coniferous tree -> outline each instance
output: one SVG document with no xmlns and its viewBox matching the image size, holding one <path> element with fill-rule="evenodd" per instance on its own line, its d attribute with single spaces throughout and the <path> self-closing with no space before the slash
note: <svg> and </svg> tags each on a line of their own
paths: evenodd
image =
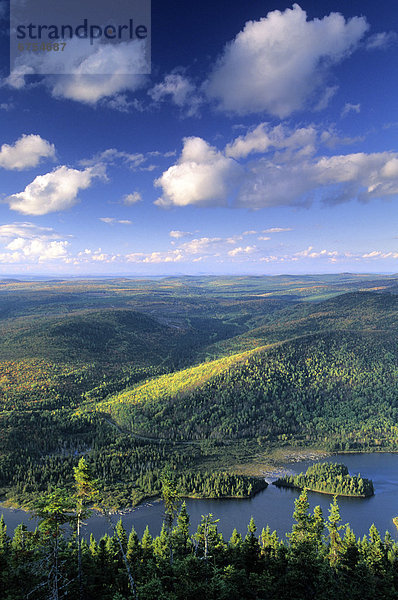
<svg viewBox="0 0 398 600">
<path fill-rule="evenodd" d="M 81 532 L 82 520 L 89 515 L 88 505 L 96 502 L 99 498 L 98 481 L 94 479 L 89 466 L 82 456 L 79 461 L 78 466 L 74 468 L 75 495 L 76 501 L 76 529 L 77 537 L 78 561 L 79 600 L 83 600 L 82 556 L 81 547 Z"/>
<path fill-rule="evenodd" d="M 248 530 L 242 545 L 241 551 L 242 551 L 244 559 L 244 565 L 247 572 L 255 572 L 259 569 L 260 552 L 260 548 L 257 536 L 255 535 L 257 529 L 253 517 L 251 517 L 248 527 Z"/>
<path fill-rule="evenodd" d="M 172 543 L 175 554 L 180 558 L 184 557 L 193 550 L 192 543 L 189 532 L 190 518 L 186 506 L 186 502 L 184 501 L 181 506 L 180 511 L 177 517 L 177 524 L 172 533 Z"/>
<path fill-rule="evenodd" d="M 141 555 L 140 541 L 133 525 L 128 538 L 126 556 L 132 567 L 136 566 Z"/>
<path fill-rule="evenodd" d="M 165 514 L 164 521 L 169 541 L 169 550 L 170 564 L 173 564 L 173 547 L 171 538 L 173 523 L 177 513 L 180 499 L 176 483 L 171 471 L 170 467 L 165 467 L 162 472 L 161 477 L 161 496 L 164 504 Z"/>
<path fill-rule="evenodd" d="M 34 513 L 39 519 L 39 529 L 43 540 L 43 544 L 45 553 L 44 560 L 47 564 L 46 575 L 47 573 L 47 585 L 49 593 L 48 597 L 52 600 L 59 600 L 64 594 L 65 588 L 68 584 L 68 581 L 63 573 L 62 565 L 60 563 L 60 546 L 63 542 L 62 531 L 62 526 L 73 521 L 73 514 L 74 504 L 72 499 L 65 489 L 55 488 L 53 491 L 43 496 L 37 500 L 33 508 Z"/>
<path fill-rule="evenodd" d="M 326 525 L 328 532 L 329 542 L 328 557 L 329 563 L 333 568 L 337 568 L 340 562 L 343 549 L 343 542 L 340 533 L 346 526 L 341 525 L 341 519 L 339 507 L 337 503 L 337 496 L 334 496 L 333 502 L 330 506 L 328 519 Z"/>
<path fill-rule="evenodd" d="M 7 534 L 7 527 L 5 523 L 3 514 L 0 519 L 0 591 L 5 598 L 6 582 L 9 576 L 8 572 L 9 548 L 9 544 L 10 540 Z"/>
</svg>

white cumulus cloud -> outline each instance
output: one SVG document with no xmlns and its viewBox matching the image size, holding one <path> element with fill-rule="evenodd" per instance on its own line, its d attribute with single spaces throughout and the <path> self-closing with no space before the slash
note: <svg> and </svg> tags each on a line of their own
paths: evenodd
<svg viewBox="0 0 398 600">
<path fill-rule="evenodd" d="M 281 124 L 272 128 L 266 123 L 260 123 L 257 127 L 240 136 L 225 147 L 225 155 L 238 159 L 245 158 L 252 153 L 264 153 L 268 150 L 273 149 L 295 149 L 300 148 L 302 153 L 310 154 L 314 152 L 318 133 L 315 127 L 311 126 L 301 128 L 291 131 Z"/>
<path fill-rule="evenodd" d="M 350 141 L 340 137 L 335 130 L 323 131 L 313 126 L 292 130 L 282 125 L 271 128 L 264 122 L 240 136 L 227 145 L 224 151 L 216 149 L 201 138 L 185 138 L 183 152 L 178 160 L 156 180 L 155 184 L 163 189 L 163 196 L 155 202 L 159 207 L 184 206 L 218 206 L 245 207 L 252 210 L 276 206 L 309 206 L 317 199 L 326 204 L 336 204 L 356 199 L 363 203 L 374 198 L 391 198 L 398 194 L 398 153 L 392 152 L 338 154 L 327 156 L 320 153 L 320 148 L 325 145 L 329 146 L 333 137 L 333 145 L 344 145 Z M 271 228 L 260 233 L 289 232 L 289 228 Z M 263 155 L 250 160 L 252 152 Z"/>
<path fill-rule="evenodd" d="M 196 205 L 202 206 L 213 205 L 225 205 L 235 179 L 241 170 L 236 162 L 222 153 L 199 137 L 184 138 L 184 146 L 181 155 L 176 164 L 172 166 L 155 181 L 155 185 L 162 188 L 164 194 L 154 203 L 162 207 Z"/>
<path fill-rule="evenodd" d="M 27 185 L 24 191 L 9 196 L 6 200 L 9 204 L 10 208 L 23 214 L 38 215 L 44 215 L 49 213 L 67 209 L 77 203 L 77 195 L 80 190 L 88 188 L 91 184 L 93 179 L 101 174 L 94 168 L 88 168 L 82 171 L 64 166 L 61 166 L 50 172 L 44 175 L 37 176 L 31 183 Z"/>
<path fill-rule="evenodd" d="M 20 170 L 37 166 L 42 158 L 48 158 L 53 159 L 55 156 L 55 147 L 46 140 L 37 135 L 32 134 L 28 135 L 23 134 L 13 145 L 3 144 L 0 150 L 0 167 L 11 170 Z"/>
<path fill-rule="evenodd" d="M 292 9 L 287 9 L 283 12 L 276 10 L 258 21 L 249 21 L 233 41 L 227 44 L 222 55 L 218 60 L 204 87 L 209 98 L 216 100 L 220 109 L 241 114 L 247 114 L 265 111 L 281 118 L 285 117 L 305 107 L 313 95 L 320 90 L 331 67 L 345 58 L 354 50 L 368 28 L 365 18 L 357 17 L 347 20 L 339 13 L 332 13 L 324 18 L 307 21 L 307 14 L 298 4 L 294 4 Z"/>
<path fill-rule="evenodd" d="M 243 247 L 240 246 L 228 251 L 228 255 L 232 257 L 235 257 L 241 255 L 249 254 L 255 251 L 257 247 L 253 246 L 249 246 Z"/>
<path fill-rule="evenodd" d="M 9 250 L 19 253 L 24 257 L 38 258 L 38 262 L 43 262 L 47 260 L 63 258 L 67 256 L 66 247 L 69 243 L 66 241 L 54 241 L 32 240 L 28 241 L 22 238 L 16 238 L 5 247 Z"/>
<path fill-rule="evenodd" d="M 13 264 L 26 262 L 41 263 L 50 260 L 64 260 L 68 257 L 67 248 L 70 242 L 60 239 L 59 235 L 51 227 L 41 227 L 29 222 L 16 222 L 0 226 L 0 242 L 4 247 L 6 252 L 0 254 L 0 262 Z"/>
</svg>

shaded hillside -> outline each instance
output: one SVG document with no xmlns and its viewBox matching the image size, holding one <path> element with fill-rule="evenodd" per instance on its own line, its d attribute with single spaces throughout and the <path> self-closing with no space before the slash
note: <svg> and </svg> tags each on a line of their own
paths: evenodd
<svg viewBox="0 0 398 600">
<path fill-rule="evenodd" d="M 105 309 L 85 312 L 69 316 L 43 318 L 27 321 L 18 321 L 1 326 L 2 343 L 0 349 L 0 359 L 17 359 L 38 358 L 64 362 L 71 361 L 119 363 L 133 362 L 147 365 L 178 362 L 190 355 L 193 349 L 209 343 L 210 341 L 232 335 L 239 331 L 237 326 L 214 319 L 192 319 L 189 326 L 181 327 L 161 322 L 157 319 L 136 311 L 119 309 L 111 310 Z"/>
<path fill-rule="evenodd" d="M 246 351 L 259 346 L 319 332 L 348 331 L 383 331 L 387 332 L 398 331 L 398 296 L 388 293 L 366 292 L 346 293 L 318 303 L 301 303 L 281 310 L 273 315 L 264 316 L 264 324 L 236 337 L 225 340 L 208 347 L 202 354 L 202 358 L 223 356 L 236 352 Z"/>
<path fill-rule="evenodd" d="M 228 439 L 260 437 L 266 440 L 300 439 L 359 448 L 362 444 L 381 444 L 383 440 L 398 440 L 398 347 L 394 335 L 377 333 L 349 333 L 335 332 L 304 337 L 249 355 L 244 363 L 226 364 L 223 371 L 189 388 L 192 370 L 181 372 L 179 377 L 186 379 L 187 389 L 174 389 L 172 383 L 178 374 L 171 375 L 152 381 L 149 388 L 137 387 L 128 392 L 115 396 L 109 403 L 101 405 L 120 424 L 142 434 L 174 439 Z M 206 371 L 216 361 L 196 368 Z M 159 386 L 162 393 L 155 393 Z"/>
</svg>

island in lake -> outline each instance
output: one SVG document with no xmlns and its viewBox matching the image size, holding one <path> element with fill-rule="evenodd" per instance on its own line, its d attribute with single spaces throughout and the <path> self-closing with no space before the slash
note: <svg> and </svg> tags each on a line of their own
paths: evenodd
<svg viewBox="0 0 398 600">
<path fill-rule="evenodd" d="M 306 489 L 317 492 L 335 495 L 361 497 L 368 497 L 374 494 L 373 482 L 367 478 L 362 478 L 360 474 L 353 476 L 349 475 L 348 469 L 345 465 L 325 462 L 315 464 L 309 467 L 305 473 L 301 473 L 297 475 L 287 475 L 276 480 L 273 484 L 279 487 L 287 487 L 299 489 Z"/>
</svg>

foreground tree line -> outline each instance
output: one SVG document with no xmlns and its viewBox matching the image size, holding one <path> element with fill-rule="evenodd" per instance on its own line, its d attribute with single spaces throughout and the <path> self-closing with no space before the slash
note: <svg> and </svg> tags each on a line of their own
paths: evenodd
<svg viewBox="0 0 398 600">
<path fill-rule="evenodd" d="M 4 600 L 59 600 L 63 598 L 76 600 L 204 600 L 303 599 L 371 599 L 375 598 L 394 599 L 398 598 L 398 545 L 387 532 L 383 539 L 373 524 L 368 535 L 359 540 L 348 525 L 343 525 L 335 496 L 325 520 L 319 505 L 310 513 L 306 489 L 295 502 L 294 524 L 285 541 L 267 527 L 259 533 L 252 518 L 244 538 L 235 529 L 227 542 L 218 531 L 218 521 L 212 514 L 204 515 L 194 535 L 190 535 L 189 518 L 185 504 L 180 505 L 179 495 L 171 471 L 166 469 L 162 475 L 162 497 L 164 505 L 164 524 L 159 535 L 152 538 L 148 526 L 140 539 L 133 528 L 128 536 L 120 520 L 110 533 L 97 540 L 91 535 L 89 543 L 81 536 L 83 519 L 88 515 L 88 505 L 95 505 L 109 516 L 98 495 L 96 482 L 92 477 L 85 462 L 82 458 L 75 470 L 75 493 L 73 497 L 58 487 L 36 503 L 35 512 L 39 518 L 39 527 L 30 533 L 24 524 L 16 528 L 13 538 L 9 538 L 4 518 L 0 522 L 0 597 Z M 62 530 L 66 523 L 72 524 L 74 535 L 68 535 Z"/>
</svg>

